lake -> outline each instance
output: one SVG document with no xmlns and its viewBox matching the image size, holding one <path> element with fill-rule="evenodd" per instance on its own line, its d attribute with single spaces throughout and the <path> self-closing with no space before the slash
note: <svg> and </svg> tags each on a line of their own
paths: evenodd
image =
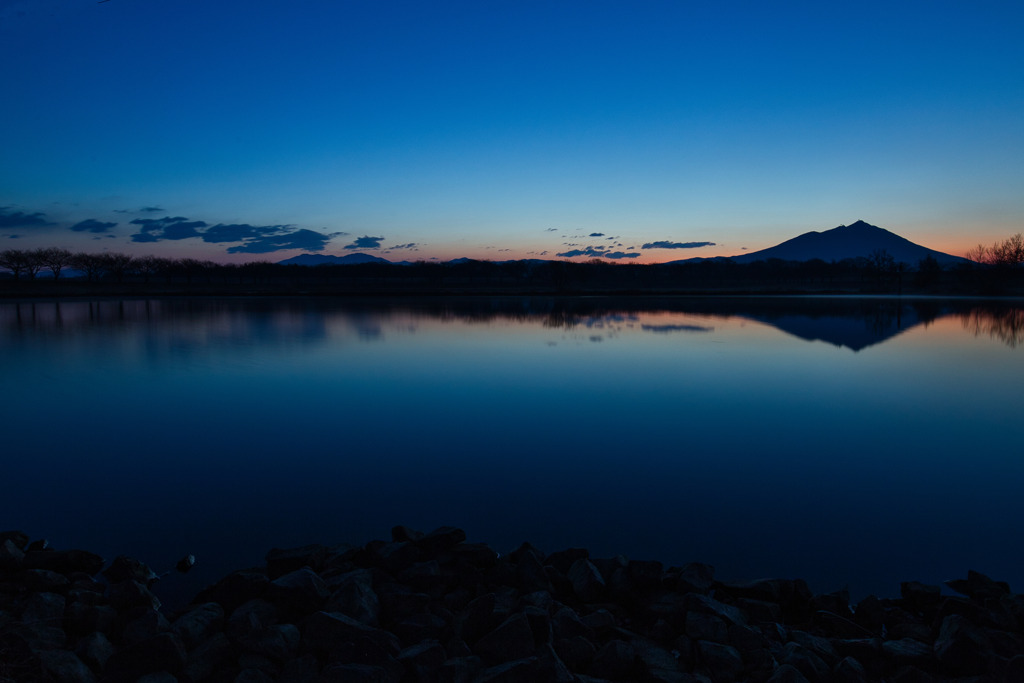
<svg viewBox="0 0 1024 683">
<path fill-rule="evenodd" d="M 156 591 L 173 605 L 232 569 L 259 564 L 267 549 L 314 543 L 366 543 L 400 524 L 426 530 L 448 523 L 505 553 L 527 540 L 546 552 L 582 545 L 594 555 L 712 563 L 718 578 L 801 577 L 818 593 L 848 587 L 853 595 L 897 596 L 900 581 L 940 582 L 976 569 L 1024 591 L 1024 450 L 1021 438 L 1024 377 L 1024 303 L 977 300 L 800 298 L 508 298 L 493 299 L 362 300 L 257 298 L 0 302 L 1 526 L 48 538 L 53 546 L 135 556 L 162 572 L 187 552 L 199 559 L 192 574 L 167 576 Z"/>
</svg>

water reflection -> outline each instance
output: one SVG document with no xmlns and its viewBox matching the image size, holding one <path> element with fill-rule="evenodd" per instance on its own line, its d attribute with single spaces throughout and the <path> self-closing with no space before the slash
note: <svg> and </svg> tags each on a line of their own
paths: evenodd
<svg viewBox="0 0 1024 683">
<path fill-rule="evenodd" d="M 0 304 L 0 343 L 13 343 L 31 337 L 34 342 L 92 331 L 130 330 L 141 339 L 148 335 L 160 340 L 155 346 L 173 349 L 230 346 L 320 343 L 341 336 L 366 341 L 382 340 L 386 328 L 399 324 L 411 332 L 424 323 L 489 324 L 497 322 L 527 323 L 557 330 L 635 330 L 657 334 L 714 332 L 714 321 L 741 319 L 760 322 L 807 342 L 820 341 L 857 352 L 888 341 L 905 332 L 949 317 L 959 317 L 965 330 L 977 336 L 988 335 L 1014 349 L 1024 341 L 1024 306 L 1011 302 L 924 299 L 918 300 L 809 297 L 805 298 L 570 298 L 464 298 L 453 299 L 381 300 L 287 299 L 267 298 L 245 299 L 111 300 L 73 302 L 45 301 Z M 698 321 L 651 321 L 643 314 L 677 315 Z"/>
</svg>

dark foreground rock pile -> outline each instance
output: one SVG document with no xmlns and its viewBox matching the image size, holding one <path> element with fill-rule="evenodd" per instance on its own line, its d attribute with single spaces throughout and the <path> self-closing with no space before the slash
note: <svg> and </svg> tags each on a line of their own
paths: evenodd
<svg viewBox="0 0 1024 683">
<path fill-rule="evenodd" d="M 904 582 L 900 599 L 864 598 L 853 608 L 844 592 L 814 596 L 802 580 L 769 579 L 739 583 L 717 582 L 708 564 L 665 567 L 659 562 L 591 558 L 584 548 L 545 554 L 527 543 L 505 557 L 480 543 L 466 543 L 463 531 L 446 527 L 424 534 L 396 526 L 391 541 L 373 541 L 361 547 L 312 546 L 269 552 L 265 568 L 237 571 L 202 592 L 179 614 L 165 615 L 151 588 L 157 577 L 141 562 L 120 557 L 108 565 L 92 552 L 48 550 L 19 532 L 0 533 L 0 682 L 230 682 L 417 683 L 532 682 L 597 683 L 601 681 L 672 682 L 714 681 L 833 682 L 1024 681 L 1024 596 L 976 572 L 946 585 L 959 596 L 943 595 L 939 587 Z"/>
</svg>

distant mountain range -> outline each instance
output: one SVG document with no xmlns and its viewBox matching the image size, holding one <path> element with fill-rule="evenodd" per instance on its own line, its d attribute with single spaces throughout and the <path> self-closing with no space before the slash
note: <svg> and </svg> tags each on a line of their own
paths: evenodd
<svg viewBox="0 0 1024 683">
<path fill-rule="evenodd" d="M 715 257 L 714 260 L 728 260 L 743 264 L 772 259 L 788 261 L 805 261 L 817 259 L 827 262 L 839 261 L 851 258 L 868 257 L 876 251 L 883 250 L 898 263 L 902 262 L 915 266 L 926 257 L 932 257 L 941 265 L 968 263 L 967 259 L 924 247 L 882 228 L 858 220 L 850 225 L 843 225 L 821 232 L 808 232 L 769 248 L 730 257 Z M 298 265 L 313 266 L 329 264 L 336 265 L 373 263 L 409 265 L 408 261 L 396 262 L 362 253 L 353 253 L 341 257 L 332 255 L 304 254 L 278 262 L 283 265 Z M 668 262 L 666 265 L 704 261 L 705 258 L 699 257 Z M 452 264 L 463 263 L 472 259 L 461 258 L 446 262 Z M 544 263 L 537 259 L 528 259 L 531 264 Z"/>
<path fill-rule="evenodd" d="M 882 228 L 858 220 L 849 226 L 843 225 L 821 232 L 814 231 L 805 233 L 772 247 L 754 252 L 728 257 L 733 262 L 743 264 L 772 259 L 788 261 L 804 261 L 819 259 L 826 262 L 839 261 L 850 258 L 867 257 L 879 250 L 885 250 L 897 263 L 902 262 L 915 266 L 922 260 L 930 256 L 941 265 L 967 263 L 966 259 L 924 247 Z M 672 263 L 690 262 L 705 259 L 688 259 Z"/>
</svg>

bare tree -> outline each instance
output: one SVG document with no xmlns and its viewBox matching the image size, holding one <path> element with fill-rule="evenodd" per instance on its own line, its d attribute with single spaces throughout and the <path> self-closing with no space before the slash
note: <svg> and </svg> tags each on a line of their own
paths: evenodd
<svg viewBox="0 0 1024 683">
<path fill-rule="evenodd" d="M 94 254 L 78 253 L 73 255 L 71 263 L 72 267 L 84 272 L 88 282 L 94 282 L 105 270 L 105 265 L 101 256 Z"/>
<path fill-rule="evenodd" d="M 98 256 L 100 257 L 104 270 L 108 273 L 119 283 L 123 281 L 124 277 L 129 271 L 133 265 L 134 261 L 133 257 L 127 254 L 115 253 L 105 253 Z"/>
<path fill-rule="evenodd" d="M 9 270 L 12 274 L 15 280 L 18 280 L 25 271 L 27 262 L 26 251 L 10 249 L 8 250 L 0 251 L 0 267 Z"/>
<path fill-rule="evenodd" d="M 55 247 L 35 250 L 38 259 L 43 266 L 50 270 L 55 281 L 59 279 L 63 269 L 71 265 L 74 255 L 69 250 Z"/>
<path fill-rule="evenodd" d="M 977 246 L 970 249 L 965 253 L 965 258 L 976 263 L 984 264 L 989 262 L 990 252 L 989 248 L 982 244 L 978 244 Z"/>
</svg>

